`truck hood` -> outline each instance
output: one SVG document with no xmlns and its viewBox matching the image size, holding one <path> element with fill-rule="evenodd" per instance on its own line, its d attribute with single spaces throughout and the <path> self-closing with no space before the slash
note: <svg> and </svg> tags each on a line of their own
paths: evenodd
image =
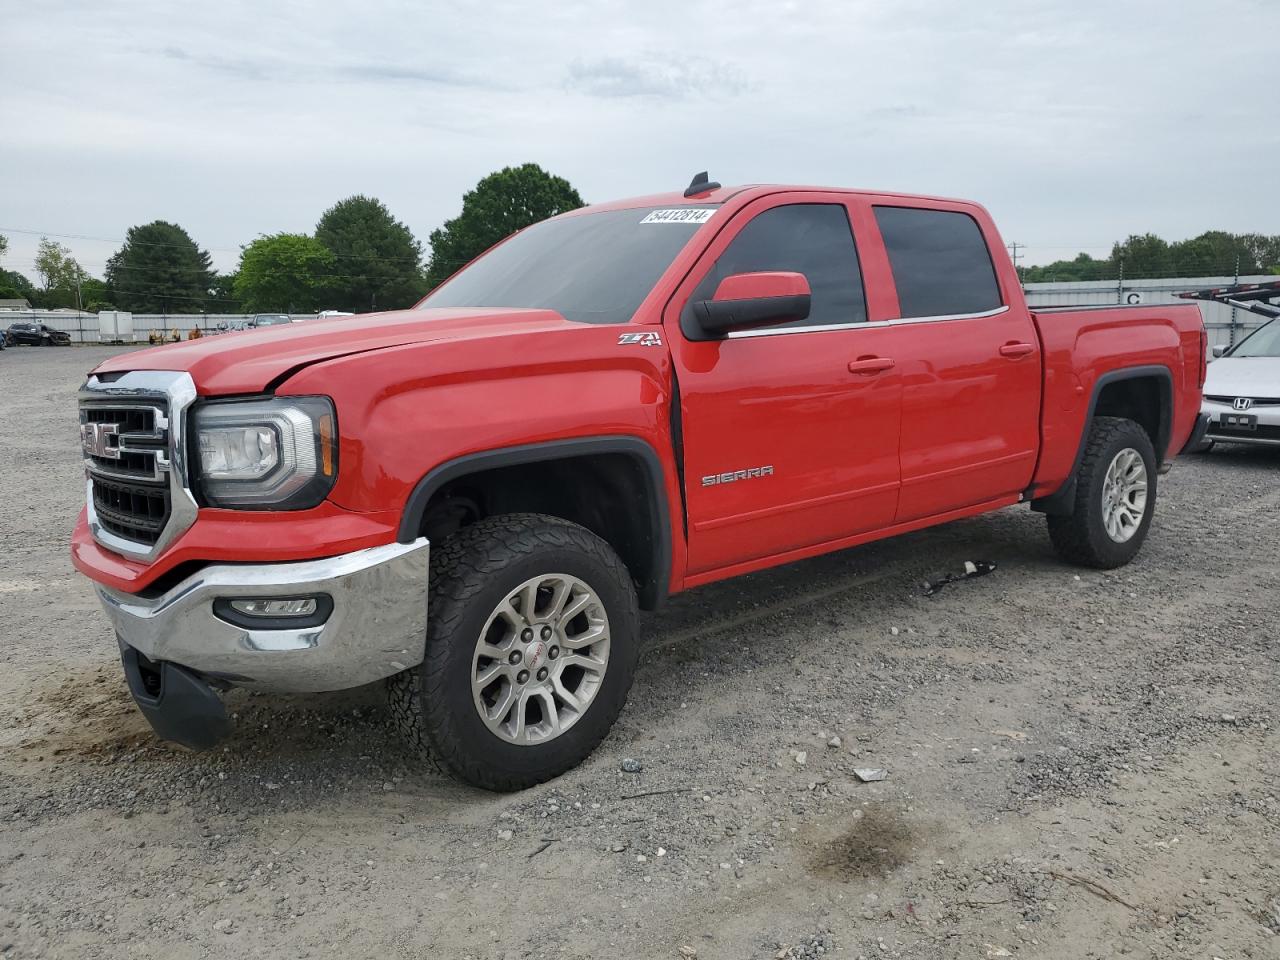
<svg viewBox="0 0 1280 960">
<path fill-rule="evenodd" d="M 1224 357 L 1209 363 L 1204 390 L 1205 394 L 1219 396 L 1262 398 L 1280 398 L 1280 357 Z"/>
<path fill-rule="evenodd" d="M 435 341 L 501 337 L 575 326 L 553 310 L 513 308 L 438 308 L 420 310 L 416 309 L 305 322 L 213 336 L 118 355 L 102 363 L 92 372 L 103 373 L 143 370 L 184 371 L 190 373 L 200 394 L 208 395 L 259 392 L 296 371 L 314 363 L 363 352 Z"/>
</svg>

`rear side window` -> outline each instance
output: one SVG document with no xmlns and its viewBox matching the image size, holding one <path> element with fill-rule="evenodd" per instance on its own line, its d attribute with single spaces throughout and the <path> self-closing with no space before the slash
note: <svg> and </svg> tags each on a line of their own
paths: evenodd
<svg viewBox="0 0 1280 960">
<path fill-rule="evenodd" d="M 800 272 L 807 278 L 811 291 L 811 308 L 809 318 L 770 329 L 855 323 L 866 320 L 866 304 L 856 249 L 845 207 L 835 204 L 794 204 L 775 207 L 760 213 L 742 228 L 697 287 L 685 312 L 691 311 L 693 303 L 712 298 L 722 279 L 733 274 L 766 271 Z"/>
<path fill-rule="evenodd" d="M 1002 303 L 990 254 L 977 222 L 965 213 L 914 208 L 876 206 L 875 214 L 891 265 L 902 317 L 909 318 L 981 313 L 1001 307 Z"/>
</svg>

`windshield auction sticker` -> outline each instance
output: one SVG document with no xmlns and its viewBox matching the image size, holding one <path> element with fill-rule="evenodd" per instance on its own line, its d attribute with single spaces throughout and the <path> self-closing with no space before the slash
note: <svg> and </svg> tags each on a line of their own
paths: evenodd
<svg viewBox="0 0 1280 960">
<path fill-rule="evenodd" d="M 715 208 L 699 207 L 701 208 L 682 208 L 660 209 L 652 211 L 641 220 L 641 224 L 660 223 L 703 224 L 715 213 Z"/>
</svg>

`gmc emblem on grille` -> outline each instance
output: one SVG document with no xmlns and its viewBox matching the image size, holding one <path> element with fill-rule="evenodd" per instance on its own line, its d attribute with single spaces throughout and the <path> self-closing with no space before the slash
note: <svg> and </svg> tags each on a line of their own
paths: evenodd
<svg viewBox="0 0 1280 960">
<path fill-rule="evenodd" d="M 80 426 L 82 446 L 86 456 L 119 460 L 120 452 L 118 445 L 112 446 L 108 445 L 111 440 L 118 437 L 119 424 L 94 422 L 87 422 Z"/>
</svg>

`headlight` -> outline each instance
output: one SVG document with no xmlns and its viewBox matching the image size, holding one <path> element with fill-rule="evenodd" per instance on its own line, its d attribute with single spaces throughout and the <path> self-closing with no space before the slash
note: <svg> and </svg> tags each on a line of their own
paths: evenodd
<svg viewBox="0 0 1280 960">
<path fill-rule="evenodd" d="M 337 472 L 337 431 L 332 401 L 324 397 L 285 397 L 242 401 L 214 401 L 195 408 L 194 435 L 199 456 L 198 482 L 201 494 L 210 506 L 236 508 L 305 509 L 319 504 L 332 486 Z"/>
</svg>

